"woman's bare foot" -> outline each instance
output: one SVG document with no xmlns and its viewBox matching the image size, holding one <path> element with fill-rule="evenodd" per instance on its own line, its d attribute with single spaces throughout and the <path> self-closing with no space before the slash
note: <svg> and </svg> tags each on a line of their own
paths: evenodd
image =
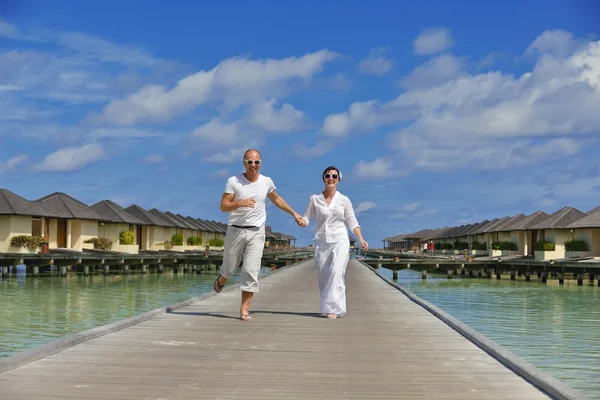
<svg viewBox="0 0 600 400">
<path fill-rule="evenodd" d="M 248 311 L 240 310 L 240 319 L 243 321 L 247 321 L 252 319 L 252 316 L 250 316 Z"/>
<path fill-rule="evenodd" d="M 328 319 L 336 319 L 337 317 L 337 315 L 333 313 L 328 313 L 327 316 Z"/>
</svg>

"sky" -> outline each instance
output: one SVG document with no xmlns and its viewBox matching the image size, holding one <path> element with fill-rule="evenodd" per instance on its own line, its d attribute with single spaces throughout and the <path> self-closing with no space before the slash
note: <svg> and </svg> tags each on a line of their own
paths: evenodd
<svg viewBox="0 0 600 400">
<path fill-rule="evenodd" d="M 591 0 L 502 1 L 332 2 L 229 1 L 216 4 L 182 0 L 166 7 L 161 0 L 96 2 L 0 0 L 0 186 L 31 200 L 59 190 L 89 204 L 108 198 L 125 207 L 133 204 L 226 223 L 227 215 L 218 209 L 227 177 L 243 172 L 242 155 L 247 148 L 258 147 L 264 160 L 260 172 L 272 178 L 280 195 L 302 215 L 310 195 L 324 190 L 320 175 L 327 166 L 336 165 L 344 176 L 337 189 L 350 198 L 369 246 L 381 247 L 383 238 L 422 229 L 457 225 L 540 210 L 551 213 L 568 204 L 585 212 L 600 205 L 600 5 Z M 311 243 L 315 224 L 299 229 L 290 215 L 267 203 L 268 224 L 276 231 L 296 236 L 298 246 Z"/>
</svg>

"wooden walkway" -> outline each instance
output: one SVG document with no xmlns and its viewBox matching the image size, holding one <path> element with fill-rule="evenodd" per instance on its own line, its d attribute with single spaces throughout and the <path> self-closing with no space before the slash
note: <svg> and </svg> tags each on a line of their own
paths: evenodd
<svg viewBox="0 0 600 400">
<path fill-rule="evenodd" d="M 348 315 L 336 321 L 318 317 L 319 300 L 314 263 L 308 262 L 279 271 L 261 280 L 261 292 L 254 297 L 252 321 L 244 322 L 238 319 L 240 291 L 236 288 L 179 310 L 87 342 L 0 375 L 0 398 L 5 399 L 284 399 L 540 399 L 548 397 L 477 347 L 358 262 L 351 260 L 347 272 Z"/>
</svg>

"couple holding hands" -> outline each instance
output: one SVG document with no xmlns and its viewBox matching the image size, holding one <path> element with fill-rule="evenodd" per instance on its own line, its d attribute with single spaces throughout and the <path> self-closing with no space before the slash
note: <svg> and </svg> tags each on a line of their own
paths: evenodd
<svg viewBox="0 0 600 400">
<path fill-rule="evenodd" d="M 292 215 L 299 227 L 306 227 L 313 217 L 316 221 L 314 256 L 318 270 L 318 281 L 321 298 L 320 307 L 321 314 L 331 319 L 343 316 L 346 312 L 345 279 L 345 270 L 350 257 L 350 245 L 346 224 L 360 242 L 364 250 L 368 250 L 368 243 L 364 240 L 350 200 L 336 189 L 342 177 L 340 172 L 334 165 L 323 170 L 322 178 L 325 188 L 323 192 L 311 196 L 304 216 L 298 215 L 276 192 L 276 188 L 271 178 L 263 175 L 259 172 L 262 161 L 260 152 L 254 148 L 244 152 L 243 162 L 246 172 L 228 178 L 220 207 L 221 211 L 229 213 L 227 230 L 224 243 L 223 260 L 218 278 L 214 281 L 214 290 L 219 294 L 228 280 L 243 262 L 240 281 L 242 296 L 240 311 L 240 320 L 250 320 L 249 309 L 253 295 L 259 290 L 258 280 L 265 239 L 265 230 L 266 216 L 265 203 L 267 197 L 280 209 Z"/>
</svg>

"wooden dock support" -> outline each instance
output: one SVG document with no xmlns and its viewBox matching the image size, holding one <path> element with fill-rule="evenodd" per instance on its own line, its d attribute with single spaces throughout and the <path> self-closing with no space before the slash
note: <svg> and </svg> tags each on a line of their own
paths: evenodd
<svg viewBox="0 0 600 400">
<path fill-rule="evenodd" d="M 563 272 L 559 272 L 558 275 L 558 279 L 559 285 L 564 285 L 564 274 Z"/>
</svg>

